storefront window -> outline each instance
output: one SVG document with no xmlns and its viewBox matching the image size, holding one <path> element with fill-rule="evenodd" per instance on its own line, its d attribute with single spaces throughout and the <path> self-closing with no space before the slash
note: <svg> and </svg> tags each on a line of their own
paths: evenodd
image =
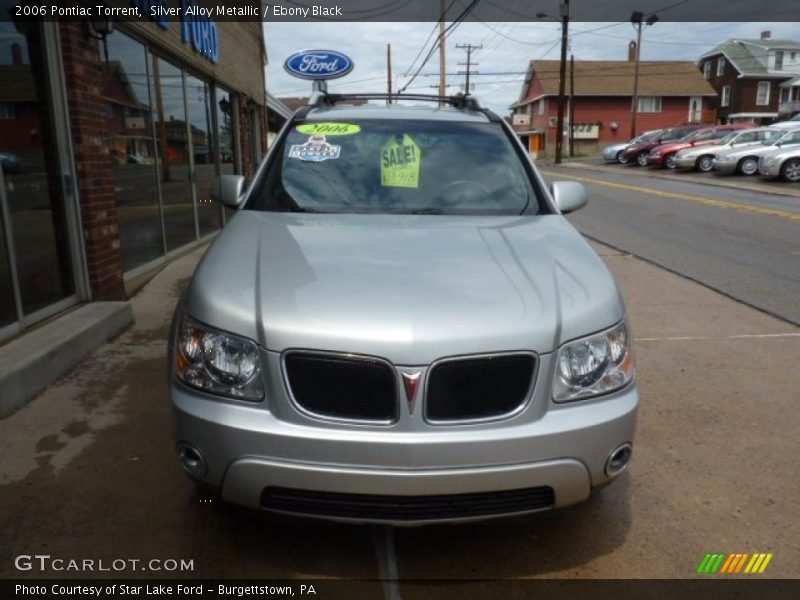
<svg viewBox="0 0 800 600">
<path fill-rule="evenodd" d="M 156 135 L 160 158 L 159 173 L 166 234 L 167 250 L 173 250 L 196 239 L 195 214 L 190 168 L 190 159 L 192 148 L 190 143 L 185 111 L 183 78 L 181 69 L 164 60 L 152 55 L 152 64 L 155 83 Z M 199 140 L 201 131 L 193 129 L 191 134 Z"/>
<path fill-rule="evenodd" d="M 150 84 L 146 51 L 143 45 L 118 31 L 108 37 L 108 61 L 104 67 L 103 94 L 107 109 L 109 142 L 114 171 L 115 199 L 117 211 L 124 268 L 128 270 L 162 256 L 164 252 L 156 176 L 157 156 L 153 130 Z"/>
<path fill-rule="evenodd" d="M 0 328 L 1 328 L 15 321 L 17 316 L 15 308 L 11 276 L 6 248 L 7 240 L 5 234 L 5 224 L 3 221 L 2 214 L 0 214 Z"/>
<path fill-rule="evenodd" d="M 222 216 L 220 206 L 211 199 L 212 186 L 217 173 L 216 166 L 217 151 L 214 137 L 212 97 L 211 86 L 207 83 L 187 74 L 186 80 L 187 100 L 191 128 L 195 175 L 199 230 L 201 237 L 220 228 Z"/>
<path fill-rule="evenodd" d="M 2 166 L 7 208 L 10 220 L 18 280 L 24 313 L 29 314 L 71 295 L 75 292 L 69 249 L 64 201 L 59 166 L 54 158 L 57 145 L 50 117 L 53 113 L 48 86 L 48 76 L 40 26 L 34 22 L 6 22 L 0 22 L 0 104 L 4 107 L 0 121 L 0 162 Z M 0 323 L 8 318 L 7 292 L 10 288 L 6 255 L 4 248 L 0 257 L 0 316 Z M 14 2 L 0 0 L 0 14 L 12 14 Z"/>
</svg>

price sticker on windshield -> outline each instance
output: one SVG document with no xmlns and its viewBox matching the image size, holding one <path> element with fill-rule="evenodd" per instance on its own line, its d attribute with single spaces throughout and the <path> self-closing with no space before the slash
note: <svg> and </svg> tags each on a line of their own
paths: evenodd
<svg viewBox="0 0 800 600">
<path fill-rule="evenodd" d="M 404 134 L 395 136 L 384 145 L 381 152 L 381 185 L 385 187 L 395 187 L 418 188 L 421 162 L 421 152 L 419 147 L 410 135 Z"/>
</svg>

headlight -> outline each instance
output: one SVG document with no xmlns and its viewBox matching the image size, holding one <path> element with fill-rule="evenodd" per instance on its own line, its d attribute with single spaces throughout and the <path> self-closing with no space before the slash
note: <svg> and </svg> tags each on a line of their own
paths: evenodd
<svg viewBox="0 0 800 600">
<path fill-rule="evenodd" d="M 257 401 L 263 399 L 264 391 L 259 350 L 255 343 L 247 339 L 202 325 L 181 314 L 177 326 L 174 359 L 174 371 L 177 378 L 186 384 L 214 394 L 218 394 L 244 400 Z"/>
<path fill-rule="evenodd" d="M 661 152 L 659 151 L 651 151 L 650 155 L 654 157 L 658 157 L 661 156 Z"/>
<path fill-rule="evenodd" d="M 557 403 L 587 398 L 610 392 L 623 387 L 633 379 L 635 369 L 631 342 L 627 328 L 623 322 L 608 331 L 568 343 L 559 349 L 552 396 Z"/>
</svg>

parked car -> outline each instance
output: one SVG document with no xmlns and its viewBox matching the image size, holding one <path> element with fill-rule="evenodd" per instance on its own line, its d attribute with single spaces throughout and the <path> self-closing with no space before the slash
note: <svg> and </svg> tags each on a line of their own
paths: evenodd
<svg viewBox="0 0 800 600">
<path fill-rule="evenodd" d="M 786 147 L 800 145 L 800 128 L 790 131 L 774 130 L 783 134 L 778 138 L 763 142 L 759 145 L 748 145 L 743 148 L 735 147 L 728 150 L 718 152 L 713 160 L 713 168 L 722 173 L 737 173 L 749 176 L 756 175 L 758 171 L 758 163 L 761 158 L 777 152 L 781 152 Z"/>
<path fill-rule="evenodd" d="M 713 127 L 706 127 L 691 132 L 682 138 L 658 145 L 651 149 L 648 156 L 647 164 L 651 166 L 658 166 L 671 169 L 675 169 L 675 156 L 678 151 L 686 148 L 713 144 L 732 131 L 753 127 L 749 125 L 724 125 Z"/>
<path fill-rule="evenodd" d="M 18 155 L 4 151 L 0 151 L 0 166 L 3 172 L 11 174 L 19 173 L 21 166 L 21 161 Z"/>
<path fill-rule="evenodd" d="M 606 146 L 603 151 L 603 157 L 606 162 L 616 162 L 624 165 L 627 161 L 623 156 L 623 151 L 629 146 L 636 144 L 645 142 L 658 137 L 663 130 L 659 129 L 650 131 L 644 133 L 627 142 Z"/>
<path fill-rule="evenodd" d="M 780 121 L 773 124 L 769 126 L 780 129 L 792 130 L 797 128 L 800 124 L 800 112 L 789 119 L 784 121 Z"/>
<path fill-rule="evenodd" d="M 293 114 L 246 192 L 242 176 L 223 175 L 213 188 L 215 198 L 237 211 L 204 255 L 177 306 L 171 331 L 169 392 L 175 416 L 178 460 L 187 474 L 202 486 L 221 491 L 223 499 L 246 507 L 319 518 L 403 524 L 494 517 L 551 509 L 587 500 L 592 489 L 615 479 L 629 462 L 638 402 L 630 335 L 624 302 L 608 268 L 564 215 L 586 204 L 585 191 L 577 182 L 554 182 L 548 189 L 508 123 L 472 100 L 441 109 L 433 96 L 430 107 L 340 106 L 349 97 L 317 95 L 316 104 Z"/>
<path fill-rule="evenodd" d="M 717 154 L 734 148 L 741 149 L 753 146 L 760 146 L 763 142 L 776 140 L 782 136 L 784 132 L 780 130 L 767 127 L 731 131 L 715 143 L 706 144 L 696 144 L 691 147 L 680 150 L 675 154 L 674 164 L 676 168 L 692 168 L 697 171 L 704 172 L 709 172 L 714 169 L 713 160 Z"/>
<path fill-rule="evenodd" d="M 778 177 L 784 181 L 791 182 L 800 182 L 800 148 L 793 145 L 789 147 L 782 146 L 777 150 L 761 157 L 759 161 L 758 171 L 760 175 L 771 178 Z"/>
<path fill-rule="evenodd" d="M 626 162 L 640 166 L 646 166 L 648 163 L 648 157 L 651 149 L 661 144 L 668 142 L 677 140 L 701 128 L 707 127 L 707 125 L 690 124 L 672 128 L 663 131 L 657 138 L 635 144 L 629 146 L 623 151 L 622 156 Z"/>
</svg>

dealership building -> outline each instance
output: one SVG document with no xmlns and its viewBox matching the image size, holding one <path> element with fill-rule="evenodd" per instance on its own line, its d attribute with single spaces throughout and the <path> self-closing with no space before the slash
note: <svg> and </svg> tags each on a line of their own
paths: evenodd
<svg viewBox="0 0 800 600">
<path fill-rule="evenodd" d="M 209 196 L 216 175 L 238 173 L 250 177 L 265 151 L 269 137 L 289 117 L 289 110 L 266 92 L 265 72 L 266 52 L 261 22 L 191 22 L 155 20 L 55 21 L 18 20 L 12 16 L 15 2 L 0 1 L 0 96 L 0 345 L 46 319 L 89 301 L 125 300 L 135 286 L 164 263 L 207 241 L 226 223 L 226 210 Z"/>
</svg>

